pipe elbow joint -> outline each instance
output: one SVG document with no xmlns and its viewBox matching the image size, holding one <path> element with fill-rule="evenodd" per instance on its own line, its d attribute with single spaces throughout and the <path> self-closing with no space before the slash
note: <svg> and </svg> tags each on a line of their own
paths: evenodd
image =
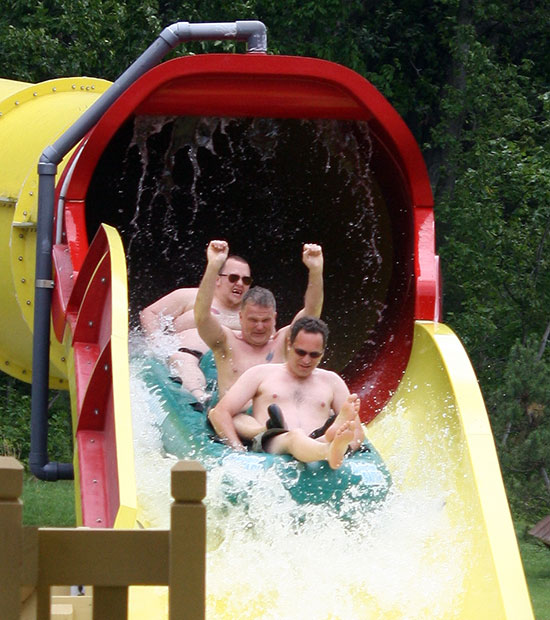
<svg viewBox="0 0 550 620">
<path fill-rule="evenodd" d="M 189 22 L 178 22 L 166 27 L 160 34 L 158 38 L 161 38 L 172 48 L 176 47 L 180 42 L 188 40 L 191 38 L 191 27 Z"/>
<path fill-rule="evenodd" d="M 244 38 L 247 40 L 248 50 L 249 53 L 266 53 L 267 49 L 267 36 L 266 27 L 264 23 L 258 20 L 236 20 L 237 38 Z"/>
</svg>

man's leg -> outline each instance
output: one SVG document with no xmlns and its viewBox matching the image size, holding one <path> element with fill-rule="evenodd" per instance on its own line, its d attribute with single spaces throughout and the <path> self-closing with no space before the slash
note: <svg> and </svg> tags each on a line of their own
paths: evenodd
<svg viewBox="0 0 550 620">
<path fill-rule="evenodd" d="M 171 373 L 179 377 L 182 383 L 182 387 L 186 389 L 196 397 L 199 402 L 204 402 L 205 398 L 206 380 L 204 375 L 199 366 L 199 360 L 195 355 L 188 353 L 179 351 L 170 356 L 169 364 Z"/>
<path fill-rule="evenodd" d="M 347 398 L 333 423 L 326 431 L 323 438 L 328 442 L 333 440 L 338 430 L 344 423 L 354 421 L 356 422 L 355 430 L 356 432 L 356 438 L 359 444 L 363 441 L 364 437 L 360 424 L 358 416 L 360 408 L 360 400 L 357 394 L 350 394 Z"/>
<path fill-rule="evenodd" d="M 348 446 L 354 437 L 355 427 L 355 421 L 347 421 L 340 425 L 331 442 L 327 443 L 310 438 L 300 429 L 295 429 L 271 439 L 266 447 L 266 451 L 273 454 L 290 454 L 300 462 L 313 462 L 321 460 L 327 460 L 331 468 L 336 469 L 341 465 Z"/>
<path fill-rule="evenodd" d="M 262 431 L 265 431 L 265 425 L 261 425 L 253 416 L 245 413 L 239 413 L 233 417 L 233 422 L 238 435 L 242 439 L 247 440 L 251 440 Z"/>
</svg>

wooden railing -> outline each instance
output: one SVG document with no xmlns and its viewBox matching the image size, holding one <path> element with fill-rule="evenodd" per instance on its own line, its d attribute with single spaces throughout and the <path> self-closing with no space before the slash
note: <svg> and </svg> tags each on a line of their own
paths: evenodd
<svg viewBox="0 0 550 620">
<path fill-rule="evenodd" d="M 206 474 L 201 465 L 192 461 L 180 461 L 172 468 L 171 487 L 173 499 L 170 530 L 135 530 L 67 528 L 36 528 L 22 526 L 22 508 L 23 466 L 13 457 L 0 457 L 0 612 L 3 620 L 21 620 L 23 608 L 22 600 L 35 599 L 35 617 L 39 620 L 50 619 L 50 586 L 84 584 L 93 588 L 93 620 L 126 620 L 128 611 L 128 585 L 169 585 L 168 602 L 170 620 L 205 618 L 205 580 L 206 512 L 203 502 L 206 490 Z"/>
</svg>

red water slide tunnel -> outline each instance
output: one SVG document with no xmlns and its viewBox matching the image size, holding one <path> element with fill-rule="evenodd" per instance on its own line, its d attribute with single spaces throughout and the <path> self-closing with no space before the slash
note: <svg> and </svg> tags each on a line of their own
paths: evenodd
<svg viewBox="0 0 550 620">
<path fill-rule="evenodd" d="M 67 245 L 74 273 L 81 268 L 89 243 L 103 221 L 120 231 L 127 255 L 132 318 L 144 306 L 177 286 L 196 286 L 204 268 L 206 243 L 213 238 L 227 238 L 232 252 L 248 258 L 256 283 L 272 289 L 278 301 L 278 324 L 285 324 L 300 307 L 307 275 L 299 260 L 302 242 L 321 242 L 325 257 L 325 303 L 323 315 L 332 332 L 325 364 L 343 373 L 350 386 L 362 396 L 364 420 L 370 419 L 382 408 L 400 381 L 410 354 L 414 319 L 439 320 L 438 262 L 434 247 L 433 202 L 425 164 L 414 138 L 395 110 L 367 80 L 340 65 L 315 59 L 257 54 L 215 54 L 174 59 L 151 69 L 122 94 L 83 140 L 57 186 L 64 203 L 61 245 Z M 60 310 L 54 298 L 54 316 Z"/>
</svg>

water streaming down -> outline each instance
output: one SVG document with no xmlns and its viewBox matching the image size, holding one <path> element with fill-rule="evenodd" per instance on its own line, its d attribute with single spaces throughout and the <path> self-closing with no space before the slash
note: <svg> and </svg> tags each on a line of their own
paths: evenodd
<svg viewBox="0 0 550 620">
<path fill-rule="evenodd" d="M 322 243 L 325 256 L 325 303 L 323 316 L 333 331 L 333 345 L 325 361 L 337 370 L 343 368 L 360 348 L 377 346 L 377 328 L 384 319 L 388 300 L 400 301 L 407 283 L 393 281 L 394 253 L 408 255 L 409 249 L 392 237 L 393 200 L 388 205 L 371 166 L 373 147 L 366 122 L 256 118 L 162 117 L 138 116 L 128 121 L 115 135 L 101 157 L 88 190 L 86 217 L 90 238 L 102 221 L 118 228 L 127 252 L 132 321 L 136 322 L 138 310 L 179 286 L 197 286 L 204 269 L 206 245 L 211 238 L 228 239 L 231 252 L 249 259 L 256 284 L 272 289 L 278 301 L 278 325 L 286 325 L 301 307 L 307 276 L 301 262 L 301 245 L 307 242 Z M 361 333 L 361 341 L 354 340 L 355 333 Z"/>
<path fill-rule="evenodd" d="M 391 464 L 394 487 L 384 502 L 374 507 L 354 498 L 352 489 L 344 518 L 326 505 L 297 505 L 272 470 L 251 469 L 248 477 L 240 455 L 224 461 L 223 468 L 201 459 L 208 471 L 207 597 L 208 617 L 271 618 L 302 619 L 307 605 L 307 617 L 355 619 L 391 614 L 403 618 L 454 617 L 448 610 L 459 609 L 464 576 L 473 557 L 467 519 L 458 523 L 447 513 L 446 507 L 453 494 L 448 478 L 462 473 L 446 470 L 460 465 L 442 464 L 439 471 L 428 470 L 414 489 L 400 491 L 400 480 L 411 466 L 412 445 L 403 440 L 396 448 Z M 132 355 L 131 381 L 139 513 L 138 520 L 150 527 L 169 527 L 169 470 L 177 460 L 163 451 L 160 425 L 167 414 L 158 395 L 150 392 L 140 376 L 152 352 L 137 331 L 132 336 Z M 444 427 L 438 436 L 426 436 L 421 450 L 429 451 L 434 442 L 451 442 Z M 241 503 L 228 500 L 228 486 L 233 497 L 237 488 L 241 488 L 248 501 Z M 384 423 L 391 427 L 402 414 L 399 403 Z M 427 401 L 427 415 L 445 415 L 444 411 L 431 410 Z M 453 555 L 447 552 L 448 541 L 453 541 Z M 192 451 L 186 457 L 196 457 Z"/>
</svg>

